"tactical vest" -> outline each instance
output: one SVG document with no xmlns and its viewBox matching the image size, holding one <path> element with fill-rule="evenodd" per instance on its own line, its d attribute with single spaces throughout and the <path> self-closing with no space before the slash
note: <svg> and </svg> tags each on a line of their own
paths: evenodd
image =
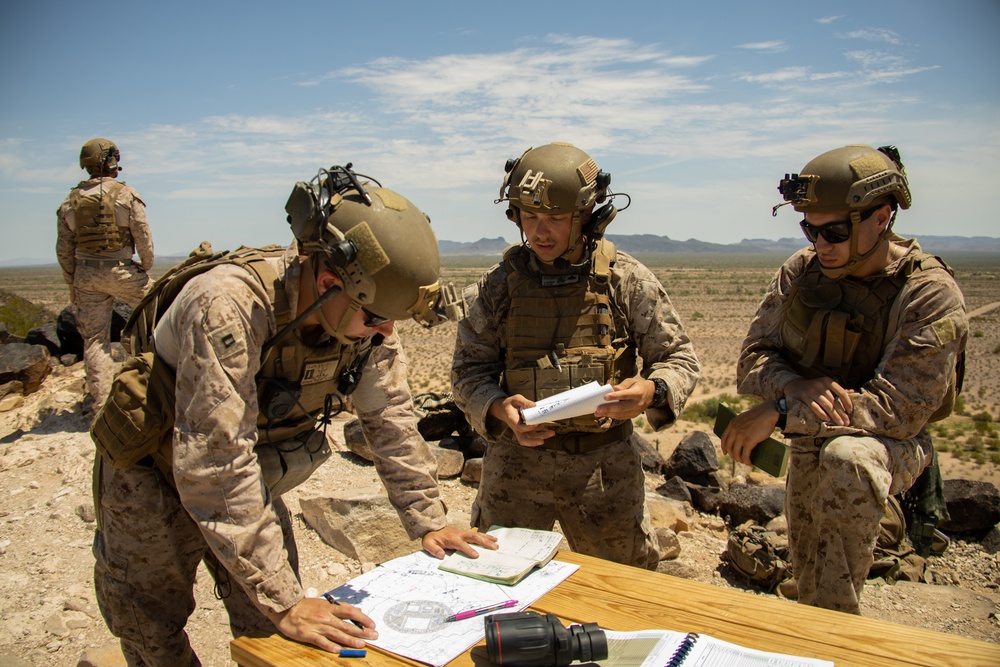
<svg viewBox="0 0 1000 667">
<path fill-rule="evenodd" d="M 909 276 L 919 271 L 940 267 L 953 274 L 952 270 L 940 258 L 921 252 L 910 252 L 902 261 L 900 268 L 894 275 L 869 279 L 846 278 L 835 280 L 825 278 L 815 255 L 809 262 L 802 276 L 793 284 L 782 313 L 779 334 L 782 345 L 788 352 L 788 359 L 803 377 L 829 376 L 846 388 L 856 390 L 873 377 L 883 354 L 890 310 Z M 944 403 L 932 417 L 931 421 L 942 419 L 950 413 L 956 393 L 960 391 L 964 357 L 960 357 L 956 383 L 951 386 Z"/>
<path fill-rule="evenodd" d="M 346 345 L 336 341 L 315 347 L 306 346 L 293 331 L 280 344 L 265 348 L 257 381 L 258 417 L 257 421 L 258 441 L 255 450 L 266 482 L 273 495 L 279 495 L 304 481 L 330 454 L 324 434 L 316 428 L 335 412 L 343 408 L 342 394 L 349 394 L 360 379 L 361 367 L 356 363 L 365 361 L 373 346 L 381 342 L 370 339 L 359 345 Z M 191 256 L 158 280 L 137 307 L 123 331 L 123 340 L 133 355 L 149 354 L 152 370 L 148 393 L 163 410 L 163 434 L 149 452 L 160 469 L 171 479 L 174 374 L 161 369 L 165 365 L 153 349 L 152 334 L 156 324 L 186 283 L 194 277 L 223 264 L 232 264 L 247 270 L 265 291 L 274 313 L 279 332 L 293 319 L 289 302 L 278 274 L 267 260 L 283 256 L 285 249 L 277 245 L 258 249 L 242 247 L 233 252 L 213 253 L 210 245 L 204 243 Z M 116 397 L 115 388 L 97 419 L 91 433 L 99 446 L 122 429 L 115 427 L 123 420 L 109 407 Z M 345 380 L 346 370 L 352 371 L 350 381 Z M 130 458 L 120 457 L 126 464 Z"/>
<path fill-rule="evenodd" d="M 585 273 L 550 275 L 533 272 L 529 269 L 521 246 L 511 247 L 504 255 L 510 304 L 506 325 L 505 368 L 502 385 L 509 395 L 519 394 L 536 401 L 593 381 L 613 385 L 637 373 L 635 345 L 617 336 L 611 296 L 610 275 L 615 256 L 615 246 L 603 238 L 593 252 L 590 270 Z M 623 422 L 589 415 L 557 422 L 552 429 L 559 433 L 606 431 Z"/>
<path fill-rule="evenodd" d="M 125 184 L 114 180 L 105 190 L 103 184 L 99 193 L 82 194 L 79 189 L 74 189 L 70 197 L 70 203 L 74 211 L 76 224 L 75 235 L 78 250 L 89 253 L 113 252 L 132 247 L 133 242 L 130 228 L 116 225 L 115 204 Z"/>
</svg>

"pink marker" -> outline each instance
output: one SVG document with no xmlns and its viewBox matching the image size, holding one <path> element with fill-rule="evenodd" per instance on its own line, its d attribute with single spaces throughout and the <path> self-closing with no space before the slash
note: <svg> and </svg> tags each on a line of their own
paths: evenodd
<svg viewBox="0 0 1000 667">
<path fill-rule="evenodd" d="M 446 618 L 444 622 L 449 622 L 462 620 L 485 614 L 494 611 L 511 607 L 518 604 L 518 600 L 508 600 L 501 603 L 477 609 L 460 612 Z"/>
</svg>

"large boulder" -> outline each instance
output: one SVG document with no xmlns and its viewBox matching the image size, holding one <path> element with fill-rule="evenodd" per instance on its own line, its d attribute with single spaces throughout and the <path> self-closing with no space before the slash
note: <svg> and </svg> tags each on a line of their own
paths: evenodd
<svg viewBox="0 0 1000 667">
<path fill-rule="evenodd" d="M 41 326 L 30 329 L 25 336 L 24 341 L 26 344 L 39 345 L 46 347 L 51 356 L 58 357 L 62 355 L 61 344 L 57 332 L 57 326 L 55 321 Z"/>
<path fill-rule="evenodd" d="M 718 460 L 714 443 L 708 434 L 700 431 L 695 431 L 684 437 L 663 466 L 663 473 L 666 479 L 678 476 L 685 480 L 698 484 L 711 485 L 711 474 L 718 469 Z"/>
<path fill-rule="evenodd" d="M 1000 520 L 1000 490 L 990 482 L 961 479 L 944 480 L 944 492 L 950 519 L 937 526 L 944 532 L 962 533 L 989 532 Z"/>
<path fill-rule="evenodd" d="M 32 345 L 21 343 L 11 343 L 0 347 L 0 385 L 14 381 L 20 381 L 23 385 L 23 391 L 26 396 L 38 390 L 51 368 L 49 361 L 51 355 L 44 346 Z"/>
<path fill-rule="evenodd" d="M 785 490 L 782 486 L 761 486 L 737 483 L 731 485 L 722 498 L 719 504 L 719 514 L 724 517 L 728 516 L 730 525 L 736 526 L 752 520 L 755 524 L 765 525 L 784 512 Z"/>
<path fill-rule="evenodd" d="M 412 552 L 420 548 L 406 533 L 395 510 L 382 487 L 377 485 L 343 491 L 328 497 L 301 498 L 300 505 L 304 520 L 319 534 L 323 541 L 349 557 L 364 562 L 380 563 Z"/>
</svg>

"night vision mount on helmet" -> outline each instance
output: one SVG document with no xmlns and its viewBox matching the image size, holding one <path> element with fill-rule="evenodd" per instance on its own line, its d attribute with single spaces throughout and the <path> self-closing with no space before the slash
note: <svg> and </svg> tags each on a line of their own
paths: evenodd
<svg viewBox="0 0 1000 667">
<path fill-rule="evenodd" d="M 303 251 L 323 259 L 323 263 L 338 275 L 352 303 L 337 327 L 323 325 L 331 335 L 342 338 L 347 324 L 361 307 L 384 320 L 400 320 L 412 318 L 429 327 L 448 320 L 441 305 L 439 278 L 440 263 L 437 241 L 427 217 L 408 200 L 370 177 L 354 172 L 349 164 L 320 170 L 311 181 L 296 183 L 285 207 L 289 224 Z M 336 287 L 318 298 L 316 307 L 339 291 Z M 321 320 L 326 318 L 319 309 Z"/>
<path fill-rule="evenodd" d="M 852 223 L 851 244 L 851 257 L 843 267 L 823 270 L 828 277 L 839 278 L 850 274 L 863 262 L 873 255 L 890 233 L 898 206 L 906 210 L 911 206 L 912 198 L 898 148 L 891 145 L 875 148 L 861 144 L 846 146 L 823 153 L 812 160 L 798 173 L 786 174 L 777 187 L 785 202 L 773 207 L 772 214 L 776 216 L 780 207 L 790 203 L 796 211 L 803 213 L 816 213 L 847 212 Z M 858 230 L 861 223 L 873 209 L 887 204 L 892 207 L 892 217 L 879 239 L 869 251 L 863 254 L 858 252 Z"/>
<path fill-rule="evenodd" d="M 505 165 L 505 174 L 496 203 L 508 202 L 507 216 L 520 227 L 520 210 L 526 210 L 553 215 L 573 213 L 568 249 L 562 257 L 567 258 L 572 255 L 584 237 L 593 242 L 599 240 L 618 211 L 608 199 L 618 195 L 610 191 L 611 174 L 600 170 L 594 160 L 585 152 L 569 143 L 556 142 L 535 148 L 529 148 L 518 158 L 508 159 Z M 598 204 L 604 204 L 585 219 L 583 214 Z"/>
</svg>

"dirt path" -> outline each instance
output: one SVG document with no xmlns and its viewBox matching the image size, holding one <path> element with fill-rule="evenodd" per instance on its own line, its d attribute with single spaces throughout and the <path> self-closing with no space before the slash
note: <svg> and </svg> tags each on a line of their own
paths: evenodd
<svg viewBox="0 0 1000 667">
<path fill-rule="evenodd" d="M 968 313 L 968 318 L 971 319 L 983 315 L 992 311 L 1000 307 L 1000 302 L 994 302 L 976 309 Z"/>
</svg>

